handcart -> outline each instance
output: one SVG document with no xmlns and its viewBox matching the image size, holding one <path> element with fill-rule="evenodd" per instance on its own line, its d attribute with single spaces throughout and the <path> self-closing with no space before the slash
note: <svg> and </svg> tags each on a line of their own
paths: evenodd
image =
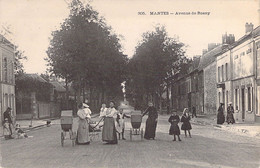
<svg viewBox="0 0 260 168">
<path fill-rule="evenodd" d="M 132 128 L 130 128 L 130 140 L 132 140 L 132 136 L 135 135 L 139 135 L 141 136 L 141 140 L 143 140 L 143 128 L 139 128 L 141 127 L 142 120 L 142 116 L 141 111 L 133 111 L 135 112 L 131 112 L 131 122 Z"/>
<path fill-rule="evenodd" d="M 99 134 L 101 133 L 101 129 L 102 125 L 98 125 L 102 122 L 100 121 L 103 121 L 103 118 L 101 118 L 98 122 L 94 121 L 90 121 L 89 124 L 89 128 L 90 140 L 92 141 L 97 138 L 99 138 Z"/>
<path fill-rule="evenodd" d="M 76 132 L 74 132 L 72 131 L 73 119 L 73 114 L 72 110 L 63 110 L 65 111 L 61 111 L 61 126 L 62 130 L 61 135 L 61 145 L 64 146 L 64 140 L 66 140 L 66 133 L 69 132 L 69 138 L 72 142 L 72 146 L 75 146 L 76 136 Z"/>
</svg>

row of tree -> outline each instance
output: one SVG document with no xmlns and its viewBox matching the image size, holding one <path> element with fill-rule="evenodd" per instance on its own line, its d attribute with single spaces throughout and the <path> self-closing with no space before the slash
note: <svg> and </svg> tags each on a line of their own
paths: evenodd
<svg viewBox="0 0 260 168">
<path fill-rule="evenodd" d="M 190 60 L 185 57 L 184 44 L 175 39 L 168 36 L 164 26 L 156 26 L 154 31 L 147 32 L 143 34 L 142 39 L 137 46 L 134 56 L 129 61 L 126 55 L 122 54 L 122 48 L 119 38 L 106 23 L 104 19 L 100 17 L 97 11 L 93 10 L 91 6 L 82 4 L 79 0 L 73 0 L 70 4 L 70 14 L 61 25 L 60 29 L 53 32 L 49 47 L 47 51 L 48 56 L 47 60 L 50 67 L 50 71 L 59 77 L 65 79 L 66 87 L 68 91 L 68 84 L 72 83 L 77 93 L 77 102 L 84 101 L 80 99 L 81 93 L 88 89 L 92 92 L 97 91 L 101 93 L 103 102 L 105 98 L 114 99 L 123 99 L 121 82 L 126 81 L 126 93 L 127 97 L 130 101 L 134 100 L 134 105 L 139 107 L 146 104 L 148 100 L 155 102 L 157 106 L 161 107 L 162 95 L 167 87 L 167 79 L 174 74 L 185 71 Z M 85 98 L 83 93 L 83 100 Z"/>
</svg>

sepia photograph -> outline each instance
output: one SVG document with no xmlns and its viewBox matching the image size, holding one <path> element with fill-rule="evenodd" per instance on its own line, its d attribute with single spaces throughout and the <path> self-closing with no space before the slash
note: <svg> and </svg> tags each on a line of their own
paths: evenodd
<svg viewBox="0 0 260 168">
<path fill-rule="evenodd" d="M 260 0 L 0 0 L 0 168 L 6 168 L 260 168 Z"/>
</svg>

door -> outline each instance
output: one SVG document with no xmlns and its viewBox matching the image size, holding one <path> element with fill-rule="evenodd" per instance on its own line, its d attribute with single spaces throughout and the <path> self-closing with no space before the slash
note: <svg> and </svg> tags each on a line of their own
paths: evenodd
<svg viewBox="0 0 260 168">
<path fill-rule="evenodd" d="M 242 120 L 246 119 L 245 118 L 245 90 L 243 87 L 241 90 L 241 96 L 242 110 Z"/>
</svg>

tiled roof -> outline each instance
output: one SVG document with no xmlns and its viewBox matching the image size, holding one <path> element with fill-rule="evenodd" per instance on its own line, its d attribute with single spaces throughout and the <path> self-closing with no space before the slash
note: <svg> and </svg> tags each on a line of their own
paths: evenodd
<svg viewBox="0 0 260 168">
<path fill-rule="evenodd" d="M 37 80 L 41 82 L 47 83 L 47 81 L 45 80 L 40 76 L 36 74 L 24 74 L 25 79 L 27 77 Z"/>
<path fill-rule="evenodd" d="M 202 70 L 210 64 L 215 61 L 215 56 L 223 51 L 222 50 L 223 45 L 220 45 L 210 51 L 206 53 L 203 55 L 202 56 L 200 60 L 198 70 Z"/>
<path fill-rule="evenodd" d="M 57 81 L 53 81 L 49 82 L 55 87 L 53 88 L 59 92 L 66 92 L 66 89 Z"/>
</svg>

